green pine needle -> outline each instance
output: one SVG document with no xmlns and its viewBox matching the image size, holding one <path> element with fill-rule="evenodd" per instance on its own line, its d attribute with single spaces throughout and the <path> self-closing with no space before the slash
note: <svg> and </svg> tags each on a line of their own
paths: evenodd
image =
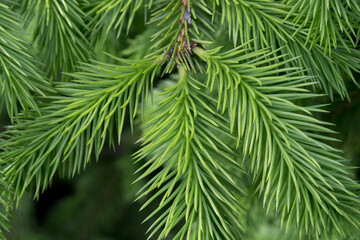
<svg viewBox="0 0 360 240">
<path fill-rule="evenodd" d="M 240 239 L 243 229 L 239 216 L 244 213 L 238 202 L 238 196 L 245 193 L 236 182 L 241 180 L 242 169 L 236 159 L 236 154 L 222 139 L 222 135 L 228 136 L 228 125 L 220 115 L 212 110 L 213 101 L 204 92 L 204 86 L 188 74 L 184 67 L 179 67 L 179 79 L 177 84 L 168 88 L 161 94 L 163 99 L 157 103 L 154 111 L 150 116 L 142 139 L 143 145 L 142 149 L 135 155 L 138 160 L 144 161 L 143 166 L 137 171 L 143 171 L 137 182 L 153 173 L 158 172 L 147 184 L 141 192 L 139 199 L 156 190 L 156 194 L 144 204 L 143 209 L 156 199 L 160 201 L 159 205 L 147 220 L 154 216 L 158 216 L 149 229 L 150 233 L 149 238 L 158 232 L 158 240 L 168 236 L 169 232 L 178 225 L 180 220 L 185 220 L 185 224 L 181 224 L 178 231 L 173 239 L 207 239 L 211 238 L 220 239 Z"/>
<path fill-rule="evenodd" d="M 69 75 L 59 73 L 73 73 L 76 69 L 76 65 L 80 62 L 88 62 L 93 54 L 85 34 L 90 30 L 84 22 L 85 14 L 79 6 L 78 0 L 54 0 L 50 1 L 46 0 L 24 0 L 22 4 L 22 11 L 29 25 L 34 21 L 35 28 L 33 34 L 33 40 L 36 47 L 40 52 L 43 60 L 46 65 L 45 68 L 47 76 L 49 76 L 51 81 L 69 81 Z"/>
<path fill-rule="evenodd" d="M 77 172 L 84 168 L 90 161 L 93 153 L 98 157 L 108 136 L 110 140 L 110 145 L 114 145 L 115 131 L 118 136 L 118 143 L 120 143 L 121 134 L 124 124 L 126 113 L 130 115 L 131 124 L 137 112 L 137 108 L 140 102 L 145 102 L 150 96 L 151 86 L 156 73 L 163 60 L 152 58 L 153 59 L 136 60 L 132 61 L 123 59 L 117 59 L 122 65 L 116 65 L 94 62 L 90 64 L 84 64 L 80 66 L 81 72 L 70 75 L 75 78 L 73 83 L 59 83 L 56 89 L 58 94 L 52 97 L 52 103 L 41 108 L 42 116 L 34 120 L 25 120 L 4 132 L 0 147 L 4 151 L 0 154 L 0 158 L 7 164 L 4 172 L 11 183 L 15 185 L 15 198 L 20 199 L 29 185 L 36 184 L 36 191 L 35 196 L 39 195 L 41 189 L 45 189 L 50 183 L 58 168 L 62 169 L 63 175 L 73 176 Z"/>
<path fill-rule="evenodd" d="M 15 119 L 18 120 L 20 108 L 24 110 L 25 113 L 31 110 L 39 111 L 38 106 L 33 95 L 35 93 L 44 96 L 46 91 L 51 91 L 50 85 L 43 76 L 42 72 L 37 68 L 38 62 L 32 54 L 32 50 L 27 40 L 28 36 L 22 27 L 21 18 L 15 13 L 10 10 L 8 6 L 0 3 L 0 71 L 1 101 L 5 106 L 11 121 Z"/>
</svg>

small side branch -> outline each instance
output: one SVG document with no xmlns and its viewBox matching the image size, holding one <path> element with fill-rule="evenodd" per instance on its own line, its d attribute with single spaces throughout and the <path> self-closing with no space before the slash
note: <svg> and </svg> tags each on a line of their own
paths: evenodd
<svg viewBox="0 0 360 240">
<path fill-rule="evenodd" d="M 164 51 L 170 59 L 170 66 L 179 65 L 177 64 L 182 64 L 188 69 L 190 69 L 191 61 L 191 57 L 193 53 L 192 49 L 199 44 L 190 41 L 189 34 L 189 30 L 192 24 L 192 18 L 191 9 L 190 5 L 189 0 L 182 0 L 180 12 L 179 25 L 179 33 L 174 47 L 169 50 L 168 53 L 165 49 Z"/>
</svg>

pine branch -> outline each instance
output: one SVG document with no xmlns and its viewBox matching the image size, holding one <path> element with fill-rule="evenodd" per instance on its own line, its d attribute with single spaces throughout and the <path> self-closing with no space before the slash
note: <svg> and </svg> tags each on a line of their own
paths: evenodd
<svg viewBox="0 0 360 240">
<path fill-rule="evenodd" d="M 69 76 L 61 73 L 73 73 L 76 69 L 76 65 L 80 62 L 88 62 L 92 55 L 92 51 L 84 34 L 89 30 L 84 22 L 85 13 L 79 7 L 77 0 L 69 0 L 65 1 L 55 0 L 50 1 L 44 0 L 23 0 L 22 7 L 23 14 L 27 20 L 29 25 L 34 18 L 35 29 L 33 35 L 33 40 L 36 47 L 40 52 L 44 62 L 47 64 L 46 69 L 47 76 L 50 76 L 50 80 L 61 80 L 66 81 L 70 80 Z"/>
<path fill-rule="evenodd" d="M 189 70 L 194 68 L 194 64 L 191 57 L 193 47 L 201 43 L 206 43 L 206 41 L 202 41 L 200 37 L 201 33 L 205 33 L 208 38 L 212 39 L 211 33 L 215 31 L 204 15 L 209 15 L 211 13 L 206 4 L 202 1 L 196 1 L 184 0 L 180 1 L 176 0 L 154 0 L 152 11 L 152 17 L 149 22 L 149 25 L 157 30 L 151 40 L 153 43 L 152 49 L 163 51 L 168 55 L 169 59 L 165 72 L 169 73 L 173 71 L 176 65 L 181 64 Z M 158 53 L 155 50 L 154 53 Z"/>
<path fill-rule="evenodd" d="M 322 142 L 336 140 L 324 134 L 333 132 L 323 125 L 329 125 L 310 116 L 312 112 L 322 112 L 321 106 L 314 106 L 302 107 L 293 103 L 299 100 L 312 98 L 317 95 L 307 93 L 306 86 L 310 84 L 301 75 L 298 69 L 283 67 L 287 62 L 277 62 L 281 59 L 272 52 L 255 51 L 249 54 L 244 54 L 244 49 L 239 47 L 220 54 L 220 49 L 206 51 L 195 47 L 194 52 L 208 64 L 208 86 L 212 88 L 215 84 L 219 96 L 218 107 L 223 106 L 223 111 L 228 108 L 230 116 L 230 126 L 237 138 L 237 145 L 241 147 L 244 157 L 250 156 L 249 166 L 254 175 L 254 181 L 266 204 L 268 209 L 282 216 L 282 220 L 287 228 L 292 224 L 298 224 L 300 232 L 314 233 L 320 236 L 326 234 L 333 226 L 338 233 L 343 236 L 352 232 L 360 227 L 359 214 L 359 206 L 360 202 L 358 198 L 359 186 L 348 175 L 349 169 L 343 163 L 342 157 L 338 155 L 339 151 Z"/>
<path fill-rule="evenodd" d="M 178 226 L 179 230 L 172 239 L 234 239 L 239 239 L 243 227 L 239 220 L 242 212 L 241 208 L 237 201 L 239 195 L 244 193 L 236 182 L 239 181 L 242 171 L 236 160 L 236 155 L 222 139 L 222 135 L 229 137 L 224 118 L 212 110 L 213 100 L 204 93 L 202 84 L 187 74 L 185 67 L 179 66 L 179 79 L 177 84 L 168 88 L 162 94 L 163 98 L 157 105 L 148 122 L 142 139 L 143 145 L 142 149 L 136 154 L 136 158 L 145 162 L 139 170 L 144 172 L 137 180 L 143 179 L 153 173 L 157 173 L 141 191 L 140 199 L 153 191 L 157 192 L 144 204 L 143 208 L 158 198 L 161 199 L 159 206 L 146 220 L 157 216 L 155 221 L 148 230 L 151 231 L 150 238 L 159 232 L 157 239 L 167 237 L 171 230 Z"/>
<path fill-rule="evenodd" d="M 19 111 L 18 102 L 25 113 L 31 109 L 40 112 L 32 94 L 35 93 L 44 96 L 44 91 L 51 91 L 50 84 L 46 81 L 37 67 L 38 63 L 37 61 L 31 53 L 31 49 L 27 40 L 28 37 L 22 26 L 21 18 L 15 13 L 10 10 L 6 5 L 0 3 L 0 77 L 2 100 L 1 98 L 2 103 L 5 103 L 7 111 L 11 121 L 13 121 L 14 117 L 18 120 Z"/>
<path fill-rule="evenodd" d="M 90 18 L 89 27 L 91 31 L 92 38 L 98 35 L 103 38 L 105 38 L 110 30 L 115 30 L 117 38 L 119 38 L 123 30 L 126 29 L 126 33 L 128 33 L 133 22 L 136 12 L 140 10 L 143 6 L 145 4 L 143 0 L 105 0 L 101 1 L 94 1 L 90 3 L 83 4 L 86 12 L 86 16 Z"/>
<path fill-rule="evenodd" d="M 117 59 L 122 65 L 115 65 L 102 63 L 84 64 L 80 67 L 82 72 L 70 75 L 75 79 L 73 83 L 59 83 L 57 89 L 58 95 L 51 97 L 53 101 L 41 109 L 42 116 L 33 120 L 25 120 L 19 125 L 11 126 L 2 135 L 0 147 L 3 151 L 0 157 L 6 164 L 4 172 L 10 183 L 14 185 L 16 199 L 20 198 L 28 186 L 36 182 L 36 191 L 35 196 L 39 196 L 40 188 L 44 189 L 48 186 L 57 170 L 60 166 L 64 175 L 72 176 L 86 166 L 90 162 L 93 152 L 97 158 L 107 138 L 111 145 L 115 145 L 114 132 L 118 133 L 118 142 L 120 142 L 122 129 L 124 124 L 126 111 L 130 114 L 131 126 L 140 102 L 146 102 L 149 96 L 152 83 L 156 72 L 163 60 L 156 58 L 147 59 L 134 61 L 121 59 Z"/>
<path fill-rule="evenodd" d="M 233 0 L 232 2 L 224 1 L 217 2 L 221 8 L 221 22 L 228 27 L 230 37 L 236 46 L 238 38 L 241 43 L 249 42 L 251 39 L 255 39 L 250 46 L 258 50 L 268 46 L 275 50 L 281 47 L 285 46 L 279 54 L 287 54 L 289 59 L 295 57 L 302 57 L 296 61 L 291 61 L 292 66 L 307 69 L 309 74 L 315 76 L 314 80 L 320 83 L 322 88 L 332 99 L 334 90 L 343 97 L 348 97 L 348 95 L 343 76 L 344 73 L 355 82 L 353 75 L 353 71 L 360 72 L 359 68 L 360 64 L 359 59 L 360 51 L 354 48 L 354 41 L 340 38 L 341 27 L 335 26 L 331 27 L 332 31 L 325 31 L 321 30 L 323 36 L 316 37 L 315 34 L 322 34 L 315 29 L 322 26 L 315 25 L 307 26 L 311 23 L 301 17 L 304 15 L 297 15 L 291 11 L 294 9 L 291 5 L 287 6 L 271 1 L 264 0 L 256 1 L 241 1 Z M 345 11 L 350 15 L 346 17 L 351 19 L 352 29 L 358 28 L 360 19 L 356 13 L 351 15 L 349 11 Z M 341 42 L 341 44 L 329 45 L 331 42 Z M 308 25 L 297 25 L 301 22 L 308 23 Z M 236 19 L 243 19 L 238 25 Z M 353 61 L 347 61 L 350 57 Z M 215 1 L 213 1 L 215 11 Z M 321 29 L 328 27 L 324 26 Z M 325 42 L 323 47 L 322 42 Z"/>
<path fill-rule="evenodd" d="M 328 144 L 333 141 L 329 124 L 315 119 L 313 113 L 324 112 L 321 105 L 301 106 L 301 102 L 319 96 L 308 92 L 318 82 L 332 98 L 334 90 L 346 98 L 347 91 L 343 75 L 354 80 L 353 72 L 360 69 L 360 52 L 355 46 L 359 36 L 359 4 L 357 0 L 301 1 L 247 0 L 152 0 L 148 2 L 140 0 L 109 0 L 99 1 L 77 0 L 23 0 L 23 15 L 35 26 L 34 43 L 47 65 L 47 74 L 53 79 L 61 79 L 66 81 L 57 84 L 55 94 L 38 99 L 43 101 L 39 109 L 31 96 L 32 92 L 40 95 L 49 87 L 35 68 L 36 63 L 31 56 L 21 52 L 29 50 L 26 42 L 18 39 L 23 34 L 20 20 L 8 8 L 0 6 L 0 34 L 0 54 L 1 78 L 4 88 L 4 94 L 9 104 L 9 115 L 17 115 L 16 100 L 20 103 L 27 114 L 17 125 L 10 126 L 0 138 L 1 162 L 0 188 L 14 187 L 14 198 L 18 201 L 29 186 L 36 185 L 35 197 L 48 186 L 58 171 L 70 177 L 87 165 L 93 156 L 98 157 L 106 141 L 112 146 L 120 142 L 125 119 L 129 117 L 131 130 L 136 115 L 152 95 L 152 85 L 163 64 L 169 60 L 162 73 L 177 77 L 177 81 L 158 96 L 147 117 L 141 148 L 135 155 L 136 160 L 143 163 L 138 180 L 151 179 L 139 193 L 139 198 L 148 198 L 143 208 L 159 201 L 159 205 L 146 220 L 155 219 L 149 229 L 150 236 L 160 239 L 174 235 L 173 239 L 241 239 L 245 228 L 243 221 L 245 194 L 243 187 L 244 168 L 248 168 L 258 193 L 268 211 L 280 216 L 285 227 L 297 226 L 299 232 L 316 238 L 330 236 L 335 228 L 336 234 L 344 237 L 360 228 L 359 185 L 348 176 L 350 171 L 338 150 Z M 130 29 L 137 12 L 143 7 L 151 12 L 148 30 L 121 53 L 129 54 L 138 53 L 133 60 L 116 58 L 116 65 L 95 61 L 88 63 L 92 50 L 85 36 L 104 38 L 111 30 L 119 34 Z M 228 51 L 210 47 L 229 43 L 225 38 L 230 38 L 235 47 L 228 47 Z M 0 225 L 5 224 L 6 212 L 0 208 Z M 137 46 L 152 33 L 151 42 Z M 8 28 L 13 22 L 17 23 L 15 30 Z M 5 193 L 2 206 L 8 206 Z M 86 62 L 77 68 L 77 62 Z M 177 68 L 180 75 L 172 74 Z M 224 35 L 223 28 L 230 30 Z M 208 40 L 218 42 L 210 45 Z"/>
<path fill-rule="evenodd" d="M 318 43 L 319 45 L 324 47 L 325 53 L 327 52 L 331 53 L 332 49 L 340 47 L 344 48 L 348 50 L 349 42 L 351 42 L 352 47 L 356 47 L 354 40 L 353 40 L 356 36 L 356 30 L 359 30 L 360 18 L 360 6 L 358 1 L 354 0 L 345 1 L 337 0 L 325 1 L 299 0 L 287 0 L 287 5 L 291 6 L 291 11 L 288 12 L 288 17 L 293 19 L 292 21 L 299 26 L 298 31 L 306 31 L 307 37 L 306 41 L 311 43 L 311 47 Z M 297 13 L 295 18 L 293 18 L 294 13 Z"/>
</svg>

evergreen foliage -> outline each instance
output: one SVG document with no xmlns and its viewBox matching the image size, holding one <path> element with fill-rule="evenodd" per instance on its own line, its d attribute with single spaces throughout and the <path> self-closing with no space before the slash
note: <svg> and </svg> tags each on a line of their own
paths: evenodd
<svg viewBox="0 0 360 240">
<path fill-rule="evenodd" d="M 37 198 L 52 182 L 56 175 L 72 178 L 94 159 L 98 160 L 105 145 L 116 149 L 122 138 L 123 129 L 141 130 L 140 149 L 132 155 L 137 166 L 135 183 L 142 184 L 136 199 L 143 203 L 141 210 L 152 209 L 144 221 L 149 222 L 148 239 L 248 239 L 252 221 L 245 215 L 253 213 L 252 202 L 262 202 L 267 215 L 279 220 L 281 226 L 300 238 L 348 239 L 360 232 L 360 212 L 359 187 L 343 154 L 336 146 L 335 127 L 317 117 L 326 112 L 327 104 L 317 103 L 339 98 L 350 99 L 347 85 L 357 84 L 355 75 L 360 69 L 360 0 L 284 0 L 208 0 L 20 0 L 14 1 L 0 0 L 0 59 L 1 99 L 5 104 L 11 124 L 0 135 L 0 184 L 1 192 L 0 225 L 6 230 L 14 199 L 17 206 L 27 190 Z M 99 54 L 95 49 L 111 50 L 108 54 Z"/>
<path fill-rule="evenodd" d="M 66 1 L 26 0 L 20 2 L 23 14 L 26 20 L 26 24 L 30 24 L 34 17 L 34 23 L 35 25 L 33 35 L 34 44 L 44 62 L 48 65 L 46 69 L 46 73 L 49 77 L 51 81 L 58 78 L 61 72 L 66 72 L 70 73 L 75 71 L 75 66 L 80 62 L 86 62 L 93 55 L 87 39 L 84 34 L 88 26 L 85 23 L 85 14 L 79 7 L 78 1 Z M 64 81 L 69 79 L 65 73 L 61 75 Z M 52 52 L 47 50 L 52 48 Z"/>
<path fill-rule="evenodd" d="M 50 85 L 46 80 L 43 74 L 37 67 L 38 63 L 37 59 L 33 56 L 33 52 L 31 48 L 28 35 L 23 28 L 20 16 L 10 10 L 8 6 L 0 2 L 0 31 L 1 29 L 0 43 L 1 83 L 2 105 L 5 104 L 8 113 L 11 120 L 18 119 L 19 108 L 18 102 L 25 113 L 32 109 L 39 113 L 39 108 L 34 98 L 33 94 L 44 95 L 44 91 L 51 91 Z"/>
</svg>

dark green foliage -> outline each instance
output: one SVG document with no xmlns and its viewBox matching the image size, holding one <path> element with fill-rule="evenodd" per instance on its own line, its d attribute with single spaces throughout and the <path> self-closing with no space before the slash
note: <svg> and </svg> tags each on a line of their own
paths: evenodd
<svg viewBox="0 0 360 240">
<path fill-rule="evenodd" d="M 42 73 L 37 69 L 38 62 L 32 53 L 30 43 L 27 39 L 29 38 L 28 34 L 23 30 L 20 16 L 10 10 L 8 6 L 0 2 L 0 81 L 2 100 L 2 104 L 5 104 L 11 121 L 14 117 L 18 120 L 19 104 L 26 114 L 31 109 L 40 112 L 32 94 L 44 95 L 44 91 L 50 90 L 50 85 L 46 80 Z"/>
<path fill-rule="evenodd" d="M 89 18 L 89 26 L 91 29 L 91 33 L 92 37 L 100 36 L 105 37 L 111 29 L 116 31 L 116 36 L 119 37 L 124 29 L 128 33 L 130 29 L 132 23 L 134 19 L 135 13 L 143 6 L 144 2 L 143 0 L 131 0 L 127 1 L 119 0 L 106 0 L 102 1 L 93 1 L 89 4 L 84 2 L 83 6 L 87 11 L 87 15 Z"/>
<path fill-rule="evenodd" d="M 47 67 L 47 76 L 49 76 L 51 81 L 61 76 L 65 81 L 70 78 L 65 74 L 59 74 L 62 72 L 70 73 L 75 71 L 75 65 L 81 62 L 87 62 L 92 55 L 92 52 L 84 33 L 88 31 L 84 21 L 85 13 L 79 8 L 79 4 L 77 0 L 65 1 L 55 0 L 51 1 L 41 0 L 25 0 L 21 2 L 23 10 L 27 23 L 31 25 L 34 17 L 35 30 L 33 34 L 34 38 L 34 43 Z"/>
</svg>

